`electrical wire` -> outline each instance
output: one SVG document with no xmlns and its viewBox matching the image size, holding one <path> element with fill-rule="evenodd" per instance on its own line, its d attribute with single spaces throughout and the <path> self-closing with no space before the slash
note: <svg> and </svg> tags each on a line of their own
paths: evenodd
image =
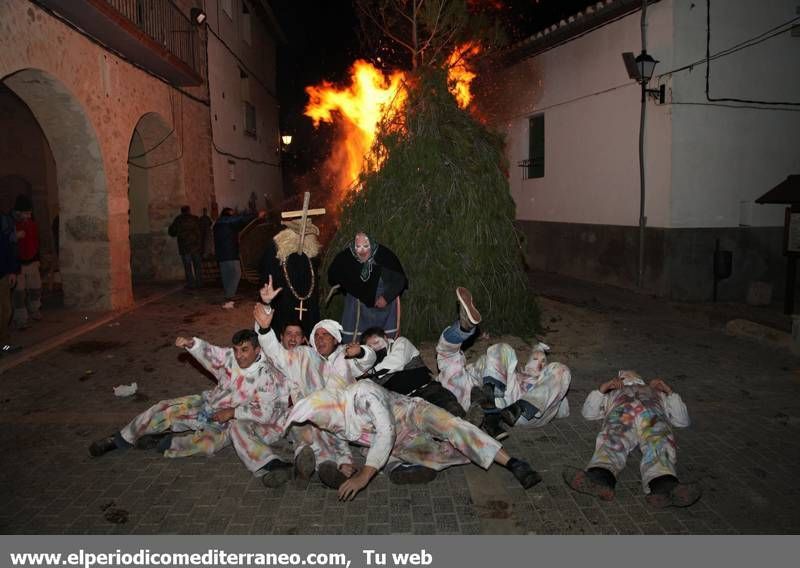
<svg viewBox="0 0 800 568">
<path fill-rule="evenodd" d="M 707 26 L 706 59 L 707 57 L 705 80 L 705 91 L 706 99 L 711 102 L 735 102 L 749 104 L 771 105 L 778 106 L 800 106 L 800 102 L 764 101 L 726 97 L 710 97 L 710 52 L 711 30 L 711 0 L 707 0 Z M 751 47 L 768 39 L 773 36 L 768 36 L 756 42 L 749 43 L 738 48 L 737 51 L 746 47 Z M 735 52 L 731 50 L 728 54 Z"/>
</svg>

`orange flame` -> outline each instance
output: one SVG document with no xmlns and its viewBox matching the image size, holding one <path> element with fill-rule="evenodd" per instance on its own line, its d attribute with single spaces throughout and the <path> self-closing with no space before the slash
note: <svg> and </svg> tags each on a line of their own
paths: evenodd
<svg viewBox="0 0 800 568">
<path fill-rule="evenodd" d="M 312 119 L 316 128 L 322 122 L 336 124 L 339 137 L 323 167 L 324 182 L 334 184 L 333 199 L 337 203 L 348 189 L 359 190 L 354 184 L 363 170 L 368 159 L 375 159 L 370 154 L 380 122 L 390 113 L 402 110 L 406 100 L 405 91 L 400 88 L 407 75 L 401 70 L 386 75 L 366 61 L 358 60 L 350 67 L 350 84 L 339 87 L 326 81 L 317 86 L 305 87 L 310 99 L 304 114 Z M 480 46 L 470 42 L 457 47 L 448 60 L 448 87 L 462 108 L 467 108 L 471 99 L 470 84 L 476 75 L 468 66 L 467 59 L 480 52 Z"/>
<path fill-rule="evenodd" d="M 470 91 L 471 82 L 476 78 L 477 74 L 471 70 L 468 60 L 481 52 L 480 44 L 473 42 L 466 42 L 455 49 L 448 58 L 448 87 L 451 93 L 453 94 L 461 108 L 467 108 L 472 100 L 472 95 Z"/>
</svg>

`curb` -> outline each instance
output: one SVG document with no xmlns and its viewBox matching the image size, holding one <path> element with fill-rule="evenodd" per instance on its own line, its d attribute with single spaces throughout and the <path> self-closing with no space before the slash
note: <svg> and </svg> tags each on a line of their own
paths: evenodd
<svg viewBox="0 0 800 568">
<path fill-rule="evenodd" d="M 727 335 L 754 340 L 760 343 L 794 351 L 792 334 L 768 326 L 743 319 L 735 319 L 727 322 L 725 326 L 725 331 Z"/>
<path fill-rule="evenodd" d="M 123 309 L 111 312 L 101 317 L 96 321 L 90 322 L 46 340 L 39 344 L 26 349 L 11 361 L 0 363 L 0 375 L 14 368 L 35 358 L 103 325 L 113 321 L 124 315 L 144 306 L 162 299 L 183 289 L 183 285 L 179 285 L 154 295 Z"/>
</svg>

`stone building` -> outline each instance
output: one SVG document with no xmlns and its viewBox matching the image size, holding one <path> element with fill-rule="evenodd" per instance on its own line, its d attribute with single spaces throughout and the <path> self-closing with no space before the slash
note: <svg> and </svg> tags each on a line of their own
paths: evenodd
<svg viewBox="0 0 800 568">
<path fill-rule="evenodd" d="M 133 302 L 133 282 L 138 280 L 182 278 L 182 270 L 175 241 L 165 231 L 183 203 L 197 212 L 218 202 L 218 194 L 229 195 L 227 185 L 215 185 L 215 155 L 221 151 L 267 162 L 275 156 L 264 150 L 242 149 L 225 139 L 213 141 L 212 117 L 228 111 L 215 109 L 208 77 L 209 30 L 205 27 L 214 2 L 181 0 L 6 0 L 0 3 L 0 205 L 6 208 L 20 191 L 30 193 L 41 232 L 43 256 L 55 256 L 51 222 L 58 215 L 60 230 L 59 264 L 65 305 L 87 309 L 118 309 Z M 274 46 L 274 39 L 256 39 L 280 31 L 260 24 L 254 27 L 254 44 Z M 247 2 L 260 22 L 270 22 L 268 5 L 262 0 Z M 277 111 L 277 101 L 268 98 L 264 119 Z M 274 83 L 275 67 L 267 62 L 261 72 Z M 277 125 L 273 135 L 265 123 L 263 133 L 277 139 Z M 229 0 L 240 11 L 243 0 Z M 223 64 L 216 63 L 214 73 L 221 73 Z"/>
<path fill-rule="evenodd" d="M 715 246 L 732 253 L 732 275 L 719 283 L 719 299 L 743 301 L 752 282 L 771 282 L 776 296 L 783 294 L 785 263 L 782 248 L 783 207 L 755 205 L 754 200 L 790 175 L 800 173 L 800 76 L 796 71 L 800 55 L 796 0 L 754 2 L 747 0 L 662 0 L 649 3 L 645 21 L 647 52 L 659 62 L 648 88 L 657 92 L 664 87 L 664 102 L 648 95 L 644 135 L 646 220 L 643 289 L 680 300 L 708 300 L 713 295 Z M 622 53 L 639 54 L 642 48 L 642 0 L 603 0 L 509 48 L 501 63 L 478 74 L 479 103 L 492 124 L 506 135 L 511 188 L 517 207 L 517 222 L 527 237 L 529 262 L 536 268 L 630 288 L 637 286 L 640 194 L 639 145 L 641 87 L 627 72 Z"/>
</svg>

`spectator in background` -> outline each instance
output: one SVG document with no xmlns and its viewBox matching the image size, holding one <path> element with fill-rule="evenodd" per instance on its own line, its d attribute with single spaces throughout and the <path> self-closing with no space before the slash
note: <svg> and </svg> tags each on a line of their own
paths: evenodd
<svg viewBox="0 0 800 568">
<path fill-rule="evenodd" d="M 173 221 L 168 230 L 170 236 L 177 237 L 179 252 L 184 268 L 187 288 L 199 288 L 202 284 L 201 254 L 202 250 L 202 227 L 200 219 L 192 214 L 189 206 L 184 204 L 181 208 L 181 212 Z"/>
<path fill-rule="evenodd" d="M 241 276 L 241 269 L 239 245 L 239 232 L 250 222 L 254 219 L 255 215 L 234 215 L 234 211 L 229 207 L 224 207 L 213 228 L 215 253 L 219 266 L 225 297 L 222 309 L 233 309 L 235 305 L 234 301 Z M 260 212 L 259 217 L 265 216 L 265 212 Z"/>
<path fill-rule="evenodd" d="M 20 347 L 10 343 L 8 324 L 12 317 L 11 298 L 11 289 L 15 286 L 19 267 L 17 255 L 17 240 L 14 219 L 4 211 L 0 215 L 0 355 L 19 351 Z"/>
<path fill-rule="evenodd" d="M 15 211 L 17 246 L 17 253 L 20 265 L 20 269 L 13 294 L 14 318 L 15 325 L 19 329 L 25 329 L 28 325 L 29 317 L 34 320 L 41 320 L 41 295 L 42 287 L 40 271 L 40 249 L 38 228 L 36 222 L 32 217 L 32 204 L 30 198 L 25 195 L 18 195 L 15 204 Z"/>
</svg>

